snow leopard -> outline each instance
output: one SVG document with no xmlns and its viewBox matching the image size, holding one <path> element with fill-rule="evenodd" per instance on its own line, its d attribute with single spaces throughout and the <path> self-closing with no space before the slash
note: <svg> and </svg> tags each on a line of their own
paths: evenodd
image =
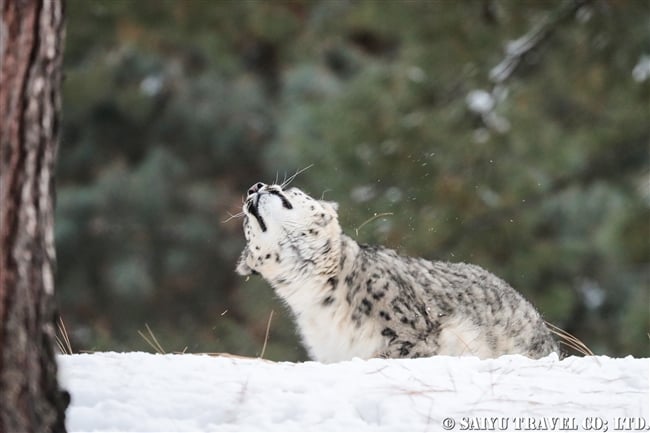
<svg viewBox="0 0 650 433">
<path fill-rule="evenodd" d="M 325 363 L 339 362 L 356 358 L 411 358 L 441 355 L 493 358 L 508 354 L 518 354 L 538 359 L 559 350 L 538 311 L 505 281 L 476 265 L 407 257 L 387 248 L 362 244 L 344 234 L 338 220 L 338 204 L 316 199 L 295 187 L 257 182 L 247 192 L 243 207 L 243 227 L 246 243 L 236 268 L 240 275 L 260 274 L 288 306 L 293 315 L 304 345 L 311 359 Z"/>
</svg>

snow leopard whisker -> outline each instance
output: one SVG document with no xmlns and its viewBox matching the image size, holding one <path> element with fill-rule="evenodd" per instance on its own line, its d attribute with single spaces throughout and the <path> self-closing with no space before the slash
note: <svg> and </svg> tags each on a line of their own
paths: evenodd
<svg viewBox="0 0 650 433">
<path fill-rule="evenodd" d="M 288 178 L 285 178 L 280 186 L 283 190 L 300 174 L 313 167 L 314 165 L 315 164 L 311 164 L 306 167 L 297 171 L 295 171 L 297 172 Z"/>
<path fill-rule="evenodd" d="M 222 223 L 226 223 L 234 219 L 243 217 L 245 214 L 243 211 L 235 214 L 231 214 L 230 212 L 227 212 L 229 216 L 226 220 L 222 221 Z"/>
</svg>

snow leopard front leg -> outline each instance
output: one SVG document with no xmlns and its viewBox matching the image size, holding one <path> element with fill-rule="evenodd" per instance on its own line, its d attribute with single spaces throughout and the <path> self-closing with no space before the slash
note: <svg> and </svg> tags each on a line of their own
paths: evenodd
<svg viewBox="0 0 650 433">
<path fill-rule="evenodd" d="M 389 328 L 385 328 L 382 333 L 382 335 L 390 339 L 386 348 L 378 353 L 376 357 L 385 358 L 410 358 L 429 357 L 437 354 L 437 345 L 436 344 L 426 340 L 418 340 L 398 339 L 396 333 Z"/>
</svg>

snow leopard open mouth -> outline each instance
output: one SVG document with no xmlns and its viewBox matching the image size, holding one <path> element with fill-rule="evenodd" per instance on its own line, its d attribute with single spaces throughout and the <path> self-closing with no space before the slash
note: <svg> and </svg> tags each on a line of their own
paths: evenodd
<svg viewBox="0 0 650 433">
<path fill-rule="evenodd" d="M 283 195 L 281 191 L 273 189 L 267 189 L 269 190 L 257 192 L 249 197 L 246 207 L 247 212 L 255 218 L 263 232 L 267 232 L 267 227 L 263 217 L 259 214 L 259 201 L 261 196 L 266 193 L 278 196 L 281 200 L 283 207 L 290 210 L 294 208 L 287 198 Z"/>
</svg>

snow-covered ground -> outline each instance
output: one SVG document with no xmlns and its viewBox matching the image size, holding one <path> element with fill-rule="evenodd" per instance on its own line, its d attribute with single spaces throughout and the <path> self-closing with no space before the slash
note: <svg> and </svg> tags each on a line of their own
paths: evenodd
<svg viewBox="0 0 650 433">
<path fill-rule="evenodd" d="M 560 361 L 555 355 L 536 361 L 519 356 L 507 356 L 494 360 L 447 357 L 401 360 L 358 360 L 326 365 L 313 362 L 299 363 L 276 363 L 264 360 L 222 356 L 194 355 L 157 355 L 142 353 L 97 353 L 59 356 L 61 381 L 73 397 L 67 413 L 68 431 L 238 431 L 247 430 L 306 431 L 378 431 L 495 430 L 591 430 L 649 428 L 649 381 L 650 359 L 613 359 L 605 357 L 571 358 Z"/>
</svg>

